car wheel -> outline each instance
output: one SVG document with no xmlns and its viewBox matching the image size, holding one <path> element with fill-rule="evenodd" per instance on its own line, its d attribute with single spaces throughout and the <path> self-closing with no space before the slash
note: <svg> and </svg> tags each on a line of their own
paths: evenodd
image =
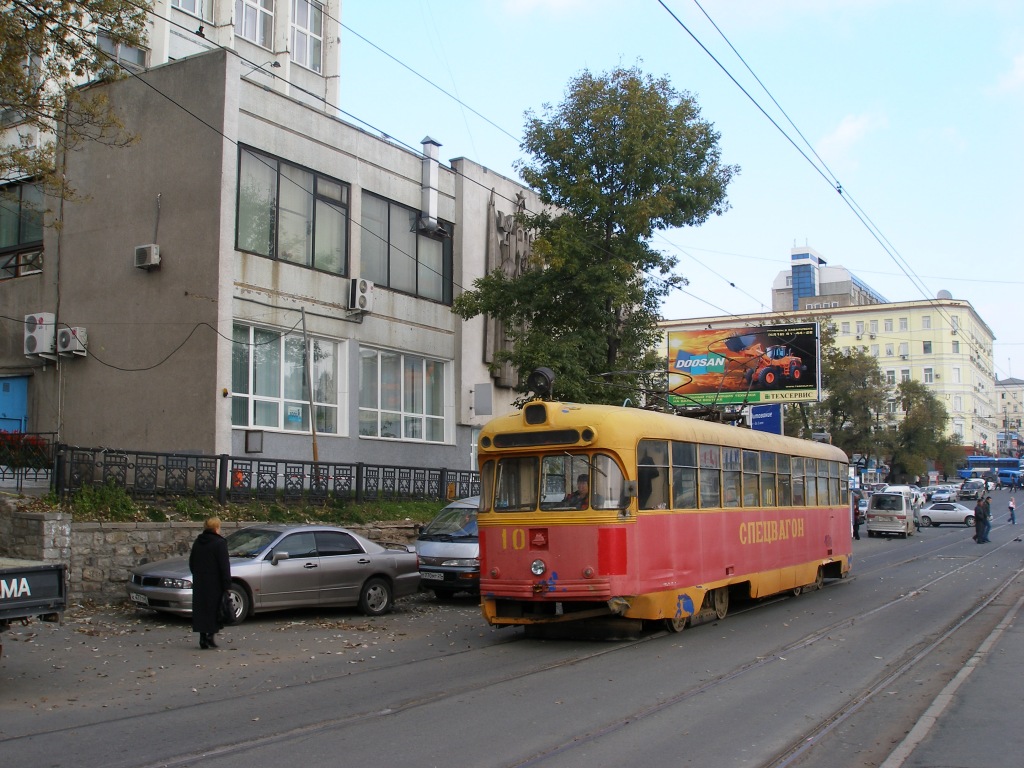
<svg viewBox="0 0 1024 768">
<path fill-rule="evenodd" d="M 975 521 L 973 516 L 969 515 L 964 519 L 964 524 L 966 527 L 970 527 L 974 526 Z"/>
<path fill-rule="evenodd" d="M 233 625 L 241 623 L 248 616 L 251 603 L 248 593 L 244 586 L 234 583 L 228 588 L 228 594 L 231 607 L 231 614 L 226 619 L 225 623 L 228 625 Z"/>
<path fill-rule="evenodd" d="M 393 594 L 390 584 L 382 578 L 370 578 L 363 586 L 360 594 L 359 607 L 362 612 L 368 615 L 375 616 L 384 614 L 391 610 L 393 602 Z"/>
<path fill-rule="evenodd" d="M 920 518 L 922 527 L 928 527 L 932 526 L 932 521 L 930 517 L 925 515 Z"/>
</svg>

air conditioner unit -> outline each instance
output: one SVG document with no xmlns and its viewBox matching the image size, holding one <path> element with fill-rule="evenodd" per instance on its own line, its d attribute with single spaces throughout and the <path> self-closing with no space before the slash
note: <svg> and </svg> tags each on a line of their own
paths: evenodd
<svg viewBox="0 0 1024 768">
<path fill-rule="evenodd" d="M 936 373 L 934 376 L 935 380 L 940 380 L 941 378 L 941 374 Z"/>
<path fill-rule="evenodd" d="M 374 282 L 359 278 L 354 278 L 350 280 L 349 301 L 348 305 L 350 309 L 365 312 L 372 312 L 374 300 Z"/>
<path fill-rule="evenodd" d="M 24 316 L 24 355 L 43 355 L 52 356 L 55 351 L 55 317 L 53 313 L 39 312 Z"/>
<path fill-rule="evenodd" d="M 871 332 L 870 337 L 869 335 L 870 339 L 874 339 L 876 338 L 876 334 L 872 333 Z"/>
<path fill-rule="evenodd" d="M 149 270 L 160 265 L 161 260 L 159 244 L 143 244 L 135 247 L 134 267 Z"/>
<path fill-rule="evenodd" d="M 82 327 L 61 328 L 57 333 L 57 354 L 65 356 L 86 356 L 88 341 L 86 328 Z"/>
<path fill-rule="evenodd" d="M 856 334 L 856 340 L 861 340 L 862 338 L 862 334 L 858 334 L 857 336 Z"/>
</svg>

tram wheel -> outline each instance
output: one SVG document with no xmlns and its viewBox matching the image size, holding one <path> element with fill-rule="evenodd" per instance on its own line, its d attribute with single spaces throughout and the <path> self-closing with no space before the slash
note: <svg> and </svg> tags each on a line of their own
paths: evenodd
<svg viewBox="0 0 1024 768">
<path fill-rule="evenodd" d="M 813 591 L 822 589 L 824 581 L 823 570 L 819 566 L 816 576 L 815 581 L 810 584 L 805 586 L 805 591 Z"/>
<path fill-rule="evenodd" d="M 713 598 L 715 614 L 720 621 L 725 618 L 727 614 L 729 606 L 729 592 L 727 587 L 723 587 L 718 589 L 714 590 Z"/>
<path fill-rule="evenodd" d="M 791 592 L 792 596 L 797 597 L 801 595 L 803 591 L 803 587 L 797 587 L 791 589 Z"/>
<path fill-rule="evenodd" d="M 680 633 L 685 629 L 687 622 L 687 617 L 680 617 L 678 618 L 674 618 L 664 619 L 665 628 L 672 633 Z"/>
</svg>

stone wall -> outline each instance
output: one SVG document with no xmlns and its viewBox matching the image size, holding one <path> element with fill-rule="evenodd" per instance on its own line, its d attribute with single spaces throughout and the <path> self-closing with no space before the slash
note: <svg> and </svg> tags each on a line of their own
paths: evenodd
<svg viewBox="0 0 1024 768">
<path fill-rule="evenodd" d="M 125 585 L 131 568 L 142 563 L 188 555 L 192 542 L 202 529 L 202 522 L 74 523 L 70 515 L 51 512 L 31 512 L 20 509 L 11 501 L 0 497 L 0 556 L 65 563 L 68 567 L 68 596 L 70 602 L 117 603 L 127 600 Z M 410 544 L 416 539 L 417 526 L 411 523 L 345 526 L 350 530 L 374 541 Z M 224 522 L 222 532 L 227 534 L 247 524 Z"/>
</svg>

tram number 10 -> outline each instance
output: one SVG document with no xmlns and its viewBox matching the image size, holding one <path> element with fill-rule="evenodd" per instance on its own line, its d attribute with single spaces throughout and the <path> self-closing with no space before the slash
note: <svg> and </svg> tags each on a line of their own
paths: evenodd
<svg viewBox="0 0 1024 768">
<path fill-rule="evenodd" d="M 519 528 L 507 529 L 509 528 L 501 528 L 501 546 L 502 550 L 507 550 L 511 549 L 517 551 L 525 550 L 527 546 L 527 533 L 525 529 Z"/>
</svg>

